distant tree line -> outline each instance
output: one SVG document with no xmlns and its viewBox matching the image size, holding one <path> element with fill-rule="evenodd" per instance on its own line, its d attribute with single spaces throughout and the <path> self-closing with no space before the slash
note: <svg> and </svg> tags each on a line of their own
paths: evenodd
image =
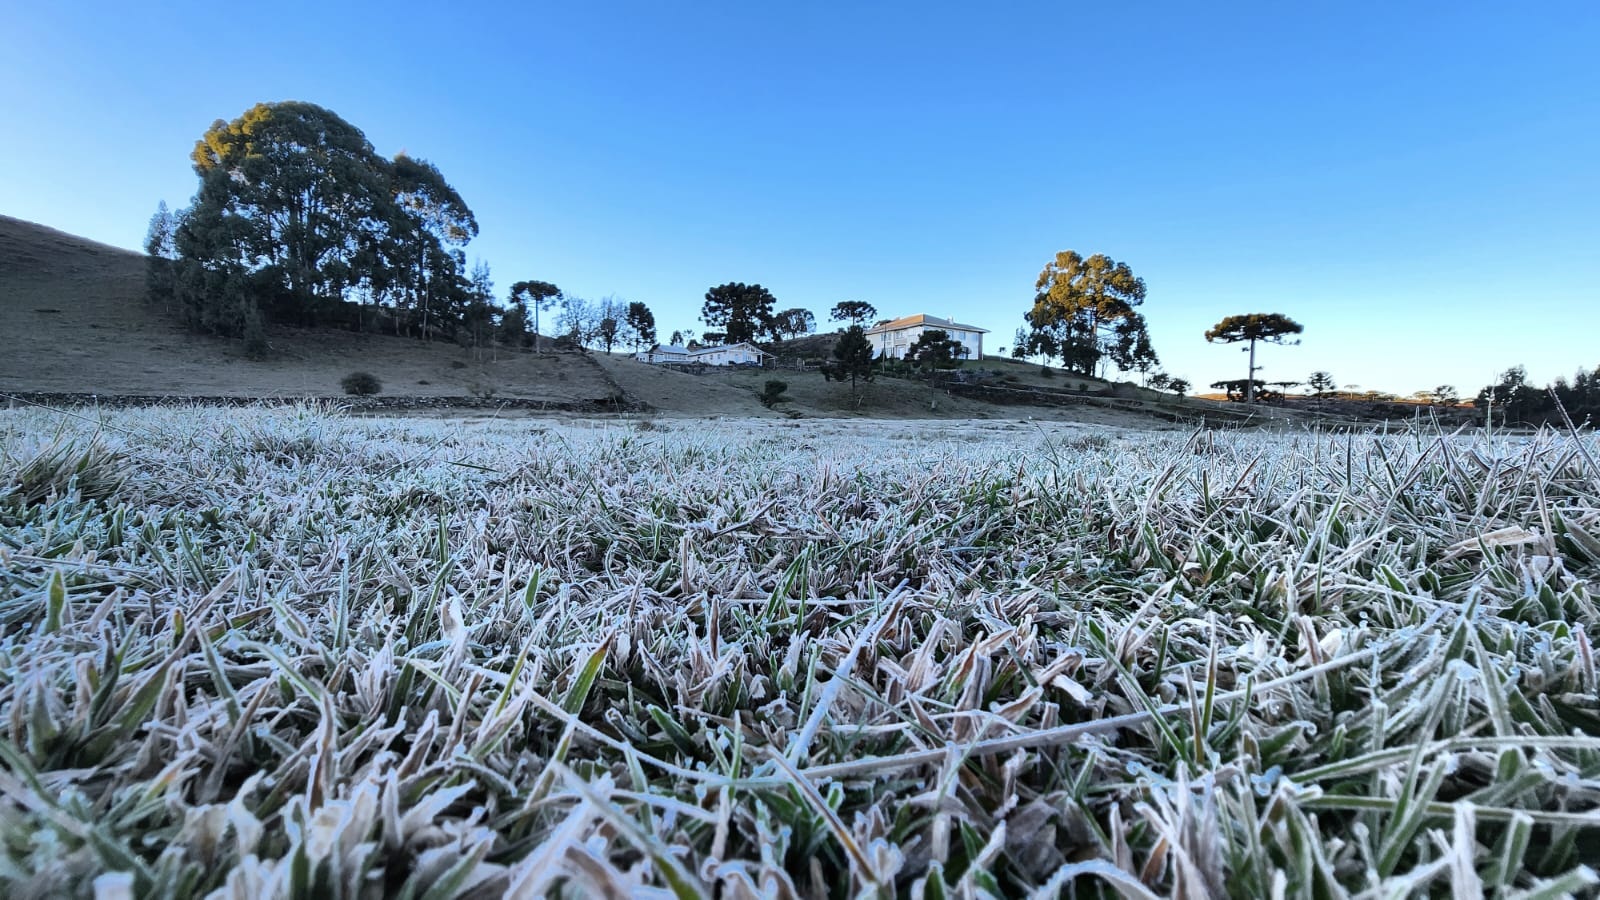
<svg viewBox="0 0 1600 900">
<path fill-rule="evenodd" d="M 1578 370 L 1572 378 L 1559 377 L 1551 384 L 1542 388 L 1529 384 L 1526 369 L 1519 365 L 1504 371 L 1497 382 L 1481 389 L 1475 397 L 1475 407 L 1489 411 L 1496 423 L 1531 425 L 1548 424 L 1564 424 L 1561 414 L 1563 409 L 1575 424 L 1600 422 L 1600 366 L 1591 371 Z"/>
<path fill-rule="evenodd" d="M 734 344 L 744 342 L 794 340 L 816 331 L 816 316 L 808 310 L 798 307 L 775 311 L 777 300 L 769 290 L 761 285 L 730 282 L 707 289 L 702 308 L 702 320 L 712 329 L 701 335 L 705 342 Z"/>
<path fill-rule="evenodd" d="M 189 208 L 173 212 L 161 203 L 149 227 L 147 294 L 172 310 L 192 330 L 243 339 L 252 354 L 266 351 L 265 324 L 274 323 L 380 330 L 483 347 L 495 342 L 538 347 L 546 312 L 557 312 L 557 335 L 582 346 L 650 345 L 655 340 L 653 316 L 645 305 L 611 298 L 595 303 L 563 294 L 553 283 L 531 280 L 514 283 L 504 304 L 498 303 L 487 263 L 467 267 L 464 248 L 479 232 L 470 207 L 434 164 L 402 153 L 390 159 L 378 154 L 362 132 L 330 110 L 305 102 L 259 103 L 233 121 L 217 120 L 197 142 L 190 159 L 201 183 Z"/>
</svg>

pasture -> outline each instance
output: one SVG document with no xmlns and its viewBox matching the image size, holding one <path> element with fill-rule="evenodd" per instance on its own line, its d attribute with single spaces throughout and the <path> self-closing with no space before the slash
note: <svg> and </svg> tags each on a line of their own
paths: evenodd
<svg viewBox="0 0 1600 900">
<path fill-rule="evenodd" d="M 1600 702 L 1596 698 L 1594 577 L 1600 562 L 1600 450 L 1591 436 L 1190 432 L 990 423 L 713 421 L 390 420 L 302 408 L 0 413 L 0 894 L 11 896 L 415 897 L 670 896 L 1396 896 L 1411 893 L 1547 897 L 1593 889 L 1600 852 Z"/>
</svg>

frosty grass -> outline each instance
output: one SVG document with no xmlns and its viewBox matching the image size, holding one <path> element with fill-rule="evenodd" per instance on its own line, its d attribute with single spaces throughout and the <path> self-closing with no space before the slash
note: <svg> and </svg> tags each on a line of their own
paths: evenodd
<svg viewBox="0 0 1600 900">
<path fill-rule="evenodd" d="M 1558 896 L 1595 890 L 1600 849 L 1600 728 L 1592 583 L 1600 562 L 1600 450 L 1591 436 L 1106 431 L 1060 426 L 905 423 L 434 421 L 348 418 L 326 407 L 0 414 L 0 895 L 217 897 L 898 896 Z"/>
</svg>

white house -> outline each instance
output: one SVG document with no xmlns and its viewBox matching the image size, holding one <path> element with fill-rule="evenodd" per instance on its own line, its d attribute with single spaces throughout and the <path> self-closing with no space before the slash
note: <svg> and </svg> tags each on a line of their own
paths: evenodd
<svg viewBox="0 0 1600 900">
<path fill-rule="evenodd" d="M 959 342 L 966 351 L 965 359 L 980 360 L 983 352 L 982 342 L 987 330 L 973 326 L 965 325 L 931 315 L 919 314 L 895 319 L 867 329 L 865 333 L 874 348 L 874 355 L 900 359 L 906 356 L 909 347 L 917 341 L 925 331 L 941 330 L 946 332 L 952 340 Z"/>
<path fill-rule="evenodd" d="M 688 363 L 689 351 L 683 346 L 658 344 L 647 350 L 635 353 L 635 360 L 648 363 Z"/>
<path fill-rule="evenodd" d="M 703 347 L 690 351 L 690 362 L 700 364 L 720 366 L 731 365 L 762 365 L 763 358 L 773 355 L 748 342 L 742 342 L 738 344 Z"/>
<path fill-rule="evenodd" d="M 642 362 L 660 364 L 692 364 L 718 366 L 737 365 L 761 365 L 764 358 L 773 355 L 748 342 L 742 342 L 737 344 L 709 346 L 690 349 L 673 345 L 658 345 L 648 350 L 635 354 L 635 358 Z"/>
</svg>

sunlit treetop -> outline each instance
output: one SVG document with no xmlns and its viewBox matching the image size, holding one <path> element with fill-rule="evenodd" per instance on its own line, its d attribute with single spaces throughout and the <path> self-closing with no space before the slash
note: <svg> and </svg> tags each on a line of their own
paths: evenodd
<svg viewBox="0 0 1600 900">
<path fill-rule="evenodd" d="M 1261 341 L 1282 343 L 1289 335 L 1303 333 L 1303 326 L 1284 315 L 1275 313 L 1253 313 L 1226 317 L 1205 333 L 1206 341 L 1230 343 L 1241 341 Z"/>
</svg>

